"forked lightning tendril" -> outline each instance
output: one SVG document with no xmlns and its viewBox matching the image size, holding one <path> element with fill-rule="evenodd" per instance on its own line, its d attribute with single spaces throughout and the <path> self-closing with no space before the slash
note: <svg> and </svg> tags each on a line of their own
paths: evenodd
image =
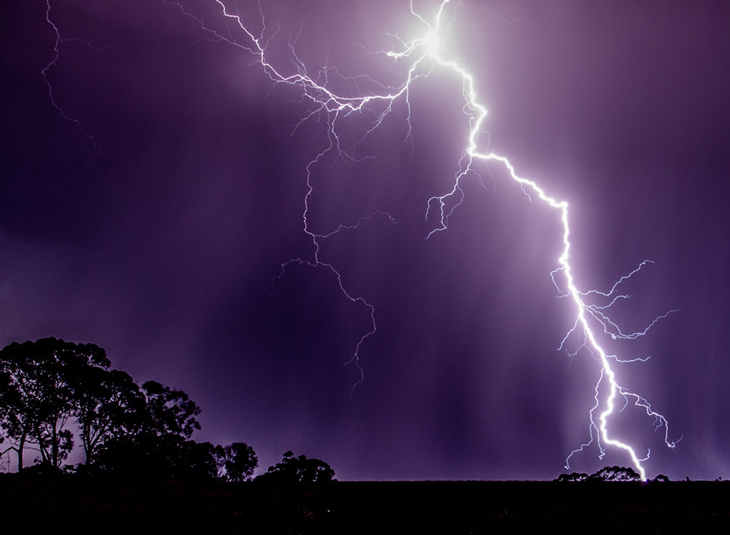
<svg viewBox="0 0 730 535">
<path fill-rule="evenodd" d="M 658 316 L 645 330 L 625 334 L 606 313 L 612 304 L 629 296 L 617 293 L 621 284 L 652 261 L 645 260 L 633 271 L 619 280 L 609 291 L 580 291 L 576 285 L 570 260 L 571 250 L 568 203 L 551 197 L 535 181 L 521 177 L 507 158 L 483 149 L 488 143 L 488 136 L 484 128 L 488 111 L 478 98 L 474 76 L 448 51 L 445 43 L 449 27 L 455 18 L 454 4 L 447 0 L 442 0 L 432 18 L 423 16 L 410 1 L 410 12 L 422 29 L 420 36 L 407 41 L 391 35 L 398 48 L 381 52 L 404 70 L 402 80 L 396 85 L 381 84 L 369 76 L 357 77 L 367 81 L 371 90 L 361 96 L 343 95 L 331 88 L 330 75 L 345 79 L 336 68 L 327 65 L 312 72 L 296 53 L 295 43 L 288 43 L 289 58 L 285 64 L 275 65 L 266 52 L 279 29 L 269 27 L 264 8 L 258 3 L 258 19 L 248 26 L 232 1 L 214 0 L 221 18 L 231 24 L 224 30 L 195 15 L 174 0 L 163 0 L 196 20 L 208 39 L 224 42 L 250 52 L 274 84 L 284 84 L 296 88 L 309 108 L 295 129 L 312 118 L 326 123 L 328 144 L 306 165 L 306 191 L 302 216 L 304 231 L 314 247 L 311 259 L 292 259 L 282 265 L 282 275 L 290 264 L 302 264 L 331 271 L 344 295 L 351 301 L 368 308 L 372 326 L 359 340 L 351 361 L 361 373 L 360 352 L 366 339 L 376 332 L 374 307 L 361 297 L 349 294 L 336 267 L 320 259 L 320 241 L 346 229 L 356 228 L 363 219 L 373 217 L 393 217 L 377 211 L 352 225 L 341 225 L 327 232 L 315 232 L 310 225 L 310 205 L 314 191 L 312 174 L 327 158 L 353 163 L 358 160 L 341 145 L 341 123 L 352 116 L 366 123 L 362 140 L 377 130 L 398 101 L 403 101 L 407 109 L 408 131 L 405 142 L 412 142 L 410 123 L 411 112 L 410 95 L 413 84 L 437 70 L 449 71 L 460 79 L 463 111 L 468 120 L 468 141 L 459 160 L 451 189 L 443 195 L 430 198 L 425 212 L 428 220 L 435 211 L 438 224 L 427 237 L 447 229 L 449 219 L 463 199 L 462 182 L 468 175 L 480 178 L 476 165 L 492 163 L 502 166 L 530 199 L 536 198 L 556 211 L 562 224 L 562 252 L 557 260 L 559 266 L 551 274 L 559 296 L 571 300 L 575 308 L 575 322 L 559 347 L 565 349 L 569 338 L 578 340 L 577 349 L 567 351 L 572 357 L 584 348 L 600 363 L 600 374 L 595 386 L 595 402 L 589 413 L 589 441 L 570 453 L 566 460 L 567 469 L 571 457 L 596 442 L 601 459 L 609 446 L 625 451 L 643 480 L 647 478 L 642 464 L 650 454 L 640 457 L 632 447 L 614 437 L 609 430 L 610 417 L 621 408 L 616 408 L 618 398 L 624 398 L 623 408 L 631 401 L 653 419 L 655 428 L 664 430 L 664 443 L 672 449 L 666 417 L 654 411 L 643 397 L 619 385 L 612 364 L 638 361 L 646 359 L 621 360 L 615 355 L 608 355 L 596 337 L 602 332 L 612 339 L 632 340 L 643 335 L 658 321 L 674 311 Z M 586 301 L 588 297 L 609 299 L 608 304 L 598 305 Z"/>
</svg>

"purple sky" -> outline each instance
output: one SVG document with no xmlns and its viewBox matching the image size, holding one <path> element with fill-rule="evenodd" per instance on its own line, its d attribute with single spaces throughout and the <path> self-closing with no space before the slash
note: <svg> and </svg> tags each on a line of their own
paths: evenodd
<svg viewBox="0 0 730 535">
<path fill-rule="evenodd" d="M 327 233 L 380 209 L 394 218 L 379 216 L 321 242 L 320 259 L 338 268 L 347 292 L 374 305 L 377 330 L 360 348 L 364 383 L 349 361 L 370 320 L 367 308 L 347 301 L 330 271 L 291 265 L 279 279 L 281 264 L 294 257 L 312 261 L 313 246 L 302 230 L 307 163 L 327 145 L 325 126 L 313 118 L 291 134 L 308 109 L 296 88 L 274 87 L 249 52 L 214 40 L 178 7 L 159 0 L 88 0 L 52 3 L 51 16 L 63 36 L 58 61 L 47 72 L 56 104 L 85 131 L 56 110 L 41 72 L 54 58 L 54 29 L 45 21 L 45 1 L 6 2 L 1 9 L 0 162 L 0 345 L 48 336 L 100 344 L 114 364 L 140 381 L 154 379 L 187 392 L 202 407 L 200 439 L 221 443 L 245 441 L 256 450 L 264 470 L 289 449 L 328 461 L 341 479 L 553 479 L 563 472 L 565 456 L 588 439 L 588 412 L 600 366 L 584 351 L 571 360 L 558 346 L 575 319 L 569 300 L 557 299 L 550 277 L 561 248 L 557 213 L 529 200 L 496 164 L 483 176 L 486 189 L 474 178 L 464 181 L 465 201 L 450 219 L 449 229 L 424 240 L 436 221 L 424 221 L 428 198 L 450 191 L 467 129 L 456 77 L 440 69 L 411 87 L 412 145 L 405 144 L 407 109 L 401 100 L 379 130 L 356 148 L 358 157 L 374 156 L 356 165 L 316 166 L 309 222 L 316 232 Z M 480 100 L 489 108 L 490 150 L 509 157 L 520 173 L 570 203 L 575 277 L 581 290 L 606 289 L 646 258 L 655 261 L 624 286 L 633 298 L 616 306 L 612 316 L 626 331 L 638 331 L 669 309 L 681 309 L 656 325 L 645 338 L 612 346 L 626 359 L 651 355 L 651 361 L 617 366 L 620 382 L 644 395 L 670 422 L 670 439 L 683 438 L 674 450 L 667 449 L 647 418 L 626 410 L 616 430 L 643 455 L 651 447 L 647 476 L 730 478 L 730 218 L 730 5 L 726 2 L 465 2 L 457 10 L 447 45 L 474 74 Z M 270 61 L 290 69 L 283 41 L 297 36 L 297 56 L 314 72 L 328 62 L 347 77 L 366 73 L 386 83 L 397 80 L 398 71 L 365 51 L 389 48 L 388 33 L 411 37 L 421 28 L 404 1 L 349 1 L 264 2 L 270 27 L 279 26 Z M 573 470 L 592 472 L 606 465 L 629 465 L 628 457 L 611 449 L 601 461 L 596 446 L 573 458 Z M 222 31 L 212 0 L 189 0 L 184 4 Z M 260 23 L 255 3 L 239 2 L 244 20 L 258 30 Z M 349 144 L 363 129 L 353 120 L 342 141 Z M 332 77 L 337 91 L 354 91 L 353 85 Z"/>
</svg>

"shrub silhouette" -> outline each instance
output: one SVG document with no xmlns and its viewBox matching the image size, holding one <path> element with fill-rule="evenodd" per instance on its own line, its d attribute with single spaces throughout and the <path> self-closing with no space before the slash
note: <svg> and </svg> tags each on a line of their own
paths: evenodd
<svg viewBox="0 0 730 535">
<path fill-rule="evenodd" d="M 557 481 L 562 482 L 574 482 L 585 481 L 590 477 L 585 473 L 580 473 L 574 472 L 570 474 L 561 474 L 557 479 Z"/>
</svg>

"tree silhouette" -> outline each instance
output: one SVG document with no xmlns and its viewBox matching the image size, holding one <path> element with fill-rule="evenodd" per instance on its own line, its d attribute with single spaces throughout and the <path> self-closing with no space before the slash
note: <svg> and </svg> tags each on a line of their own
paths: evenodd
<svg viewBox="0 0 730 535">
<path fill-rule="evenodd" d="M 589 477 L 589 481 L 641 481 L 641 477 L 633 468 L 614 466 L 612 467 L 605 467 L 590 476 Z"/>
<path fill-rule="evenodd" d="M 116 370 L 109 370 L 91 367 L 83 370 L 75 379 L 78 383 L 77 394 L 77 405 L 74 413 L 78 423 L 86 464 L 93 464 L 96 451 L 106 440 L 131 434 L 135 428 L 135 418 L 144 408 L 145 398 L 131 377 L 127 373 Z"/>
<path fill-rule="evenodd" d="M 574 482 L 585 481 L 590 477 L 585 473 L 580 473 L 574 472 L 570 474 L 562 474 L 558 477 L 557 481 L 562 482 Z"/>
<path fill-rule="evenodd" d="M 169 434 L 189 438 L 195 430 L 200 430 L 200 425 L 195 417 L 200 413 L 200 408 L 189 398 L 187 394 L 179 390 L 173 390 L 155 381 L 147 381 L 142 386 L 146 399 L 146 407 L 142 418 L 139 422 L 143 432 L 149 432 L 161 436 Z"/>
<path fill-rule="evenodd" d="M 17 453 L 19 469 L 23 467 L 23 452 L 31 430 L 33 416 L 20 409 L 23 405 L 23 392 L 18 388 L 15 377 L 17 373 L 11 363 L 0 359 L 0 427 L 5 435 L 0 441 L 4 443 L 6 438 L 15 442 L 6 448 L 3 453 L 13 450 Z"/>
<path fill-rule="evenodd" d="M 35 471 L 39 474 L 61 474 L 60 466 L 73 448 L 73 432 L 68 428 L 71 422 L 76 421 L 86 462 L 73 469 L 79 474 L 132 478 L 176 479 L 208 479 L 223 477 L 230 481 L 249 481 L 258 463 L 254 450 L 242 442 L 224 447 L 189 440 L 195 430 L 201 429 L 197 417 L 201 409 L 183 391 L 173 389 L 155 381 L 148 381 L 140 388 L 127 373 L 109 369 L 110 362 L 102 348 L 92 344 L 77 344 L 45 337 L 35 342 L 13 343 L 0 350 L 0 442 L 4 448 L 0 455 L 12 450 L 18 454 L 18 471 L 24 468 L 23 454 L 27 446 L 34 447 L 40 452 L 41 460 Z"/>
<path fill-rule="evenodd" d="M 328 482 L 333 480 L 335 472 L 327 463 L 318 459 L 309 459 L 304 455 L 295 458 L 291 451 L 287 451 L 284 455 L 282 461 L 274 466 L 270 467 L 265 474 L 260 475 L 255 480 L 260 481 L 299 482 Z"/>
<path fill-rule="evenodd" d="M 51 338 L 44 338 L 35 342 L 13 343 L 5 347 L 0 353 L 0 426 L 16 444 L 13 449 L 18 453 L 18 468 L 23 468 L 23 451 L 27 444 L 35 444 L 39 449 L 42 461 L 58 468 L 73 447 L 73 434 L 66 427 L 70 419 L 76 415 L 80 391 L 84 387 L 76 379 L 92 368 L 104 368 L 110 365 L 103 349 L 93 344 L 77 344 Z"/>
<path fill-rule="evenodd" d="M 218 446 L 215 452 L 221 471 L 221 475 L 228 481 L 236 482 L 249 481 L 251 478 L 255 469 L 258 465 L 258 460 L 254 451 L 251 447 L 244 443 L 234 443 L 224 447 Z"/>
<path fill-rule="evenodd" d="M 196 418 L 201 410 L 183 391 L 174 390 L 155 381 L 148 381 L 141 386 L 141 402 L 135 405 L 135 409 L 125 414 L 123 432 L 105 441 L 96 452 L 96 460 L 91 472 L 118 477 L 156 479 L 202 479 L 217 477 L 218 465 L 214 446 L 208 443 L 198 444 L 189 439 L 195 430 L 201 428 Z"/>
<path fill-rule="evenodd" d="M 556 480 L 560 482 L 575 482 L 588 481 L 592 482 L 605 481 L 641 481 L 641 477 L 633 468 L 614 466 L 612 467 L 605 467 L 590 475 L 574 472 L 570 474 L 561 474 Z M 659 476 L 658 477 L 664 478 L 667 476 Z"/>
</svg>

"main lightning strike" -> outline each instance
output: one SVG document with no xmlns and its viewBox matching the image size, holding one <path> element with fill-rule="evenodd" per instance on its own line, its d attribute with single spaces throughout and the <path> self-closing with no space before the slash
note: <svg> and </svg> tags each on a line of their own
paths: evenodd
<svg viewBox="0 0 730 535">
<path fill-rule="evenodd" d="M 433 202 L 438 206 L 440 223 L 429 235 L 447 229 L 449 217 L 460 204 L 463 196 L 460 186 L 461 180 L 471 173 L 476 173 L 474 166 L 477 161 L 500 163 L 529 197 L 533 195 L 558 212 L 563 228 L 562 253 L 558 259 L 559 268 L 551 274 L 555 283 L 555 273 L 562 272 L 565 282 L 565 290 L 559 292 L 573 301 L 576 312 L 576 323 L 566 337 L 579 330 L 584 340 L 582 346 L 594 356 L 601 366 L 599 378 L 595 386 L 595 404 L 589 414 L 591 440 L 570 454 L 566 460 L 567 469 L 571 457 L 592 443 L 595 437 L 602 458 L 608 445 L 626 452 L 644 481 L 647 475 L 641 463 L 649 457 L 640 458 L 631 446 L 613 437 L 609 431 L 609 419 L 616 411 L 616 400 L 620 395 L 628 403 L 629 398 L 655 420 L 656 427 L 665 429 L 664 444 L 673 448 L 676 444 L 670 441 L 667 419 L 653 410 L 644 398 L 622 387 L 618 382 L 610 361 L 623 362 L 614 355 L 608 355 L 599 342 L 590 320 L 595 320 L 612 339 L 633 339 L 643 335 L 658 321 L 673 311 L 658 317 L 643 331 L 626 334 L 607 316 L 605 310 L 618 299 L 628 298 L 624 295 L 615 296 L 612 302 L 602 307 L 585 303 L 584 297 L 595 294 L 607 297 L 613 296 L 618 286 L 650 261 L 644 261 L 638 268 L 619 280 L 607 293 L 594 291 L 581 292 L 576 285 L 570 260 L 571 247 L 568 203 L 551 197 L 534 181 L 519 176 L 511 162 L 504 156 L 479 150 L 479 140 L 488 113 L 486 108 L 478 99 L 473 75 L 454 59 L 446 58 L 442 41 L 445 33 L 444 12 L 451 0 L 443 0 L 432 22 L 428 21 L 415 10 L 412 0 L 410 4 L 411 13 L 427 28 L 422 36 L 407 42 L 401 41 L 402 49 L 387 51 L 387 55 L 396 61 L 403 60 L 410 62 L 406 78 L 400 86 L 385 94 L 356 98 L 345 98 L 334 93 L 308 76 L 305 66 L 298 61 L 298 73 L 292 76 L 283 76 L 267 61 L 263 35 L 255 36 L 244 26 L 239 16 L 230 13 L 222 0 L 216 0 L 226 17 L 234 19 L 242 30 L 247 33 L 260 62 L 274 83 L 285 83 L 300 86 L 305 96 L 315 104 L 316 111 L 310 113 L 303 121 L 320 111 L 327 116 L 330 145 L 307 165 L 307 191 L 303 216 L 305 231 L 311 238 L 314 246 L 314 266 L 325 266 L 336 274 L 341 289 L 348 298 L 353 299 L 344 289 L 339 273 L 330 265 L 319 261 L 319 240 L 332 234 L 317 234 L 311 231 L 308 224 L 309 202 L 313 189 L 311 182 L 311 168 L 328 152 L 333 151 L 340 157 L 348 157 L 339 144 L 336 126 L 341 115 L 362 111 L 376 102 L 385 103 L 386 107 L 376 118 L 366 135 L 377 129 L 392 108 L 392 103 L 403 96 L 410 114 L 409 90 L 411 86 L 422 74 L 418 69 L 422 66 L 427 68 L 427 75 L 437 65 L 456 74 L 461 81 L 465 112 L 469 119 L 468 143 L 464 150 L 452 189 L 444 195 L 429 199 L 426 215 L 427 219 Z M 358 342 L 354 359 L 359 368 L 358 356 L 363 341 L 375 332 L 374 310 L 370 304 L 373 328 Z M 602 385 L 608 385 L 608 394 L 602 404 L 598 397 Z M 447 210 L 447 200 L 455 200 L 453 206 Z M 597 415 L 601 405 L 606 407 Z"/>
<path fill-rule="evenodd" d="M 454 58 L 447 55 L 444 41 L 448 27 L 444 20 L 449 0 L 442 0 L 432 21 L 421 15 L 410 0 L 410 12 L 424 28 L 422 35 L 409 41 L 393 36 L 400 45 L 399 49 L 381 52 L 396 62 L 406 62 L 407 66 L 403 80 L 395 86 L 382 85 L 369 77 L 362 77 L 382 91 L 360 96 L 342 96 L 328 87 L 329 72 L 339 73 L 335 67 L 326 66 L 313 75 L 297 55 L 293 43 L 288 44 L 291 55 L 289 67 L 294 66 L 294 74 L 287 74 L 268 60 L 267 49 L 276 32 L 268 28 L 264 10 L 259 2 L 260 29 L 257 33 L 244 24 L 241 15 L 232 11 L 224 0 L 214 0 L 222 17 L 243 33 L 245 42 L 241 42 L 228 30 L 224 33 L 209 26 L 202 17 L 197 17 L 175 0 L 162 0 L 167 4 L 176 6 L 187 16 L 196 20 L 209 39 L 224 42 L 247 51 L 253 55 L 274 84 L 285 84 L 298 89 L 302 97 L 311 107 L 294 130 L 311 118 L 325 119 L 328 143 L 306 166 L 306 190 L 302 217 L 304 232 L 311 241 L 313 251 L 311 259 L 294 258 L 282 264 L 282 276 L 289 265 L 298 264 L 331 271 L 342 293 L 352 302 L 366 307 L 370 312 L 371 328 L 360 338 L 351 361 L 360 372 L 360 383 L 364 378 L 360 360 L 360 351 L 366 340 L 376 332 L 375 308 L 363 298 L 352 296 L 347 290 L 337 269 L 320 258 L 320 241 L 343 230 L 355 228 L 366 218 L 376 217 L 394 218 L 380 211 L 366 216 L 353 225 L 341 225 L 328 232 L 317 232 L 309 225 L 310 205 L 315 188 L 312 181 L 313 170 L 329 156 L 352 164 L 357 160 L 342 147 L 338 128 L 342 120 L 357 114 L 370 120 L 363 139 L 376 131 L 393 109 L 394 103 L 402 99 L 407 107 L 408 134 L 405 141 L 411 141 L 410 116 L 410 89 L 417 80 L 430 74 L 437 68 L 453 72 L 461 82 L 464 112 L 469 122 L 468 136 L 451 189 L 443 195 L 429 198 L 425 218 L 431 217 L 432 206 L 436 206 L 438 225 L 427 237 L 447 229 L 449 218 L 460 205 L 464 196 L 460 183 L 469 175 L 480 176 L 475 168 L 479 162 L 500 164 L 531 200 L 533 196 L 557 212 L 562 225 L 562 252 L 557 260 L 559 267 L 550 274 L 561 298 L 569 298 L 575 308 L 575 323 L 560 344 L 562 350 L 570 336 L 579 337 L 578 348 L 568 353 L 572 358 L 584 348 L 600 363 L 599 377 L 595 385 L 595 403 L 589 412 L 589 441 L 570 453 L 566 460 L 566 469 L 572 456 L 596 442 L 601 459 L 609 446 L 625 452 L 644 481 L 647 475 L 642 464 L 650 455 L 641 458 L 631 446 L 615 438 L 609 430 L 610 417 L 617 411 L 616 402 L 622 396 L 625 406 L 631 401 L 655 420 L 655 429 L 664 428 L 664 443 L 672 449 L 676 444 L 669 439 L 668 422 L 664 416 L 654 411 L 643 397 L 619 385 L 612 363 L 634 362 L 642 359 L 623 360 L 607 353 L 597 339 L 595 324 L 610 338 L 631 340 L 644 335 L 658 321 L 674 311 L 658 316 L 645 330 L 626 334 L 608 317 L 606 310 L 618 300 L 629 296 L 617 293 L 619 285 L 652 261 L 645 260 L 633 271 L 619 280 L 608 292 L 580 291 L 575 282 L 571 261 L 571 249 L 568 202 L 551 197 L 537 182 L 519 176 L 513 164 L 505 157 L 479 148 L 488 111 L 478 98 L 474 76 Z M 56 56 L 43 72 L 44 79 L 49 68 L 55 64 L 61 39 L 57 27 L 47 18 L 56 33 Z M 612 299 L 607 305 L 601 306 L 585 302 L 588 296 Z M 562 285 L 555 279 L 562 273 Z M 601 391 L 607 391 L 601 399 Z"/>
<path fill-rule="evenodd" d="M 347 227 L 341 225 L 333 231 L 325 234 L 312 232 L 308 219 L 311 197 L 314 191 L 311 180 L 313 167 L 329 153 L 350 161 L 355 161 L 340 145 L 337 130 L 338 120 L 353 113 L 374 112 L 375 118 L 365 136 L 375 131 L 390 112 L 395 101 L 404 98 L 410 116 L 409 92 L 413 83 L 421 77 L 429 75 L 436 66 L 456 74 L 461 81 L 465 113 L 469 119 L 468 143 L 464 150 L 452 188 L 447 194 L 429 199 L 426 215 L 428 219 L 433 202 L 438 206 L 440 225 L 429 233 L 428 237 L 447 228 L 449 217 L 462 201 L 461 180 L 471 173 L 476 174 L 476 162 L 494 162 L 502 165 L 530 199 L 534 196 L 558 212 L 563 230 L 562 240 L 563 248 L 558 263 L 560 267 L 551 274 L 555 283 L 555 274 L 561 271 L 565 282 L 563 291 L 556 282 L 560 296 L 572 299 L 576 312 L 575 325 L 565 338 L 579 331 L 584 340 L 580 347 L 589 351 L 601 365 L 600 374 L 595 386 L 595 404 L 589 413 L 590 441 L 571 453 L 566 460 L 566 469 L 572 456 L 596 441 L 602 458 L 608 446 L 624 451 L 645 481 L 646 473 L 642 464 L 650 455 L 640 458 L 631 446 L 613 437 L 609 431 L 609 419 L 616 411 L 616 401 L 619 396 L 644 409 L 647 415 L 655 419 L 655 427 L 665 429 L 664 443 L 672 449 L 676 444 L 669 440 L 668 422 L 664 416 L 654 411 L 645 399 L 621 386 L 618 382 L 610 361 L 631 362 L 642 359 L 623 361 L 605 351 L 597 339 L 591 319 L 597 322 L 612 339 L 633 339 L 643 335 L 658 321 L 673 311 L 658 317 L 643 331 L 626 334 L 606 315 L 605 310 L 618 299 L 628 298 L 624 295 L 615 296 L 612 302 L 603 307 L 585 303 L 584 297 L 591 295 L 613 297 L 618 286 L 652 261 L 645 260 L 637 269 L 622 278 L 607 292 L 581 292 L 576 285 L 570 260 L 571 247 L 568 202 L 551 197 L 535 181 L 519 176 L 511 162 L 506 157 L 479 149 L 479 142 L 488 113 L 487 109 L 478 99 L 473 75 L 455 59 L 446 57 L 443 42 L 445 35 L 444 13 L 451 0 L 443 0 L 432 22 L 417 13 L 411 0 L 410 11 L 426 28 L 423 35 L 408 42 L 400 41 L 402 49 L 386 51 L 386 55 L 396 61 L 410 61 L 405 80 L 397 87 L 387 88 L 382 94 L 359 97 L 346 97 L 337 94 L 308 75 L 306 67 L 291 49 L 297 73 L 292 75 L 284 75 L 266 60 L 266 23 L 261 9 L 262 29 L 257 36 L 244 25 L 239 15 L 230 12 L 222 0 L 215 0 L 225 17 L 234 21 L 250 40 L 250 46 L 242 45 L 216 32 L 214 37 L 248 49 L 253 53 L 274 83 L 284 83 L 298 87 L 314 107 L 301 122 L 322 113 L 327 119 L 329 145 L 308 164 L 306 170 L 307 192 L 305 196 L 303 217 L 304 231 L 311 239 L 314 248 L 313 261 L 294 259 L 281 266 L 283 270 L 291 263 L 302 263 L 331 270 L 345 296 L 352 301 L 361 303 L 370 308 L 372 327 L 358 342 L 352 361 L 363 374 L 358 358 L 362 345 L 376 330 L 373 307 L 362 298 L 354 298 L 346 291 L 339 273 L 333 266 L 319 259 L 319 241 Z M 600 392 L 602 386 L 608 387 L 608 394 L 601 403 Z M 382 105 L 382 111 L 376 111 L 375 104 Z M 453 205 L 447 209 L 447 201 L 454 201 Z"/>
</svg>

